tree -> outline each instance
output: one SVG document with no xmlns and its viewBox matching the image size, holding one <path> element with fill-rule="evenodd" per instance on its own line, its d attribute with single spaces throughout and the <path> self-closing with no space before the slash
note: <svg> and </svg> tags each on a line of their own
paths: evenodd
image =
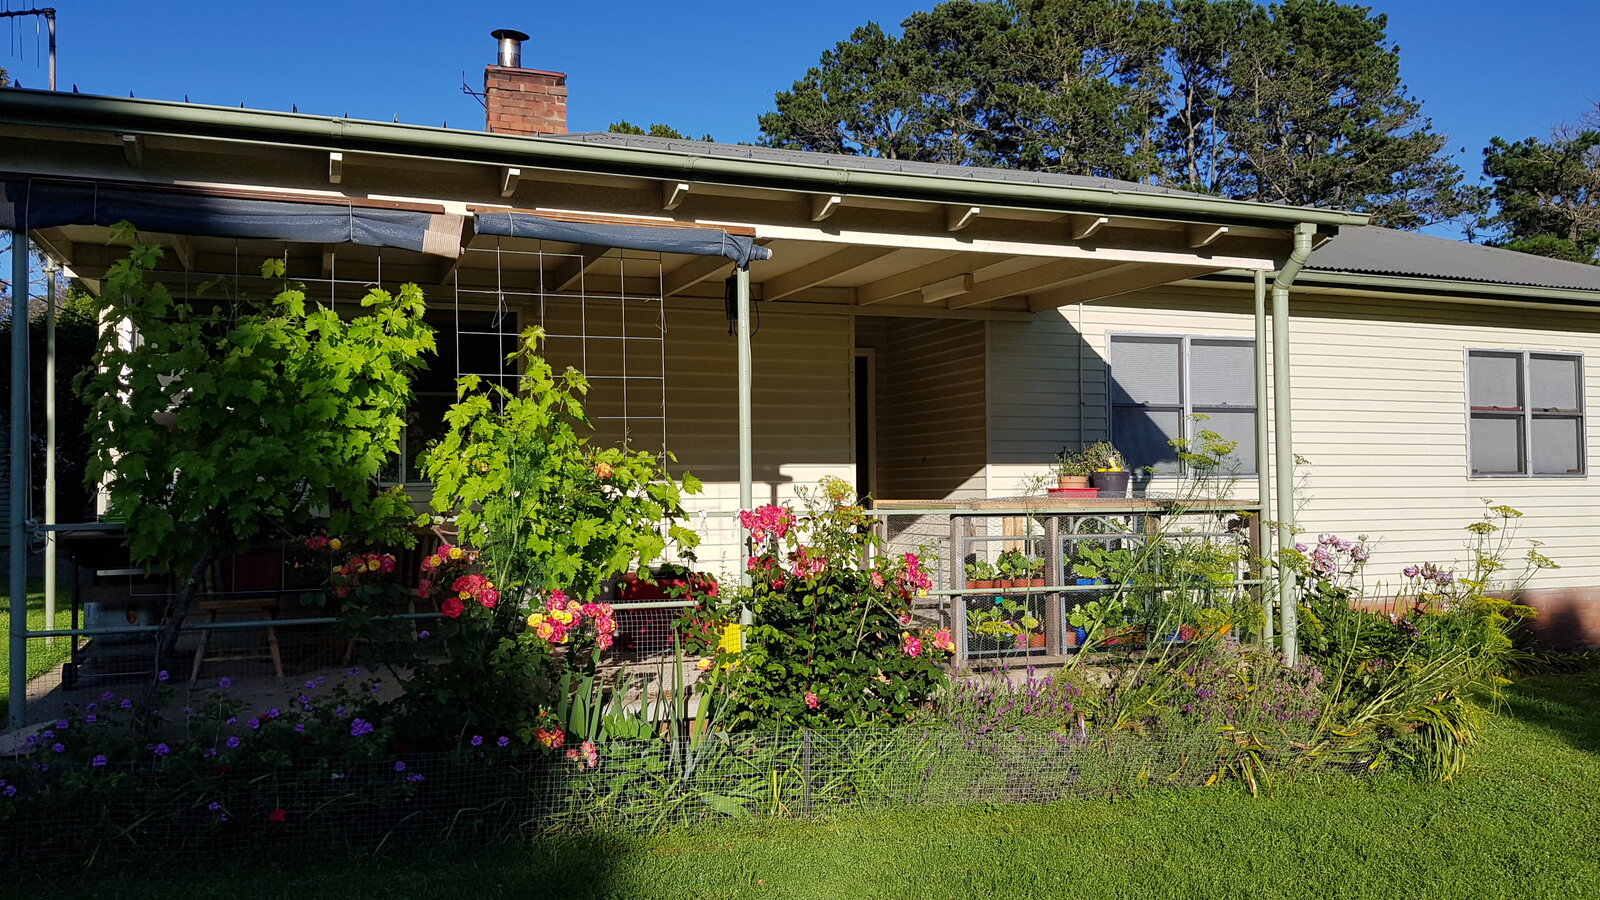
<svg viewBox="0 0 1600 900">
<path fill-rule="evenodd" d="M 607 132 L 636 135 L 644 135 L 679 140 L 696 140 L 662 123 L 653 123 L 646 128 L 635 125 L 624 120 L 608 125 Z M 713 143 L 714 139 L 710 134 L 706 134 L 697 140 Z"/>
<path fill-rule="evenodd" d="M 1513 143 L 1496 136 L 1484 152 L 1484 173 L 1489 179 L 1495 213 L 1483 217 L 1483 224 L 1498 233 L 1497 244 L 1506 248 L 1550 257 L 1595 264 L 1600 247 L 1600 106 L 1595 107 L 1577 126 L 1563 125 L 1553 129 L 1547 141 L 1529 137 Z"/>
<path fill-rule="evenodd" d="M 831 49 L 759 119 L 764 144 L 816 151 L 1071 173 L 1163 184 L 1236 198 L 1370 211 L 1379 223 L 1409 229 L 1461 215 L 1475 199 L 1438 135 L 1399 79 L 1399 49 L 1386 40 L 1386 17 L 1332 0 L 1287 0 L 1265 7 L 1243 0 L 952 0 L 906 18 L 898 38 L 871 22 Z"/>
<path fill-rule="evenodd" d="M 147 277 L 164 252 L 157 244 L 134 244 L 129 256 L 109 268 L 96 320 L 127 323 L 141 339 L 130 347 L 122 329 L 104 329 L 91 368 L 77 383 L 90 409 L 91 454 L 87 475 L 90 484 L 104 483 L 113 514 L 123 519 L 133 561 L 174 574 L 180 587 L 162 613 L 158 666 L 170 655 L 193 592 L 211 561 L 263 538 L 305 534 L 321 508 L 331 509 L 330 527 L 353 544 L 396 539 L 394 525 L 412 518 L 404 494 L 372 488 L 380 472 L 396 454 L 413 373 L 434 349 L 433 331 L 422 322 L 423 298 L 416 285 L 404 285 L 397 296 L 374 287 L 361 302 L 366 314 L 346 320 L 324 306 L 308 311 L 303 290 L 286 283 L 271 299 L 176 297 Z M 262 278 L 282 278 L 282 260 L 263 263 Z M 130 240 L 133 229 L 124 222 L 115 231 L 120 240 Z"/>
</svg>

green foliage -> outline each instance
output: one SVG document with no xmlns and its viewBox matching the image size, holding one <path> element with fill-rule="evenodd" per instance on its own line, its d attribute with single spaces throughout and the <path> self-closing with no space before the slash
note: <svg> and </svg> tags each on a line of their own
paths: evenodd
<svg viewBox="0 0 1600 900">
<path fill-rule="evenodd" d="M 682 493 L 698 493 L 699 481 L 686 474 L 681 486 L 665 475 L 661 461 L 647 453 L 591 446 L 585 436 L 590 426 L 581 401 L 588 384 L 580 373 L 570 368 L 558 378 L 536 350 L 544 332 L 534 327 L 523 334 L 523 347 L 512 355 L 525 367 L 516 393 L 495 385 L 485 391 L 476 375 L 461 378 L 457 402 L 445 416 L 449 431 L 422 459 L 422 472 L 435 486 L 432 505 L 436 513 L 455 513 L 463 545 L 480 549 L 489 577 L 506 592 L 560 590 L 583 601 L 595 598 L 605 580 L 633 568 L 650 566 L 672 546 L 691 557 L 699 537 L 683 526 Z"/>
<path fill-rule="evenodd" d="M 807 513 L 798 518 L 786 507 L 770 506 L 743 515 L 756 547 L 751 563 L 752 587 L 741 591 L 737 601 L 753 609 L 755 624 L 746 630 L 747 642 L 730 675 L 731 726 L 739 728 L 808 727 L 903 723 L 916 719 L 944 678 L 938 657 L 952 648 L 949 630 L 914 632 L 910 612 L 914 598 L 932 584 L 915 553 L 891 558 L 880 551 L 871 523 L 844 481 L 829 477 L 816 492 L 803 494 Z"/>
<path fill-rule="evenodd" d="M 1495 212 L 1481 223 L 1497 231 L 1499 247 L 1570 261 L 1595 264 L 1600 250 L 1600 114 L 1592 112 L 1580 127 L 1557 127 L 1546 141 L 1530 138 L 1512 142 L 1496 136 L 1484 152 L 1484 173 L 1490 180 Z"/>
<path fill-rule="evenodd" d="M 679 140 L 696 140 L 663 123 L 653 123 L 645 128 L 624 120 L 608 125 L 607 132 L 614 133 L 658 137 Z M 714 137 L 709 134 L 705 134 L 697 140 L 705 142 L 714 142 Z"/>
<path fill-rule="evenodd" d="M 113 511 L 126 522 L 129 545 L 136 561 L 179 571 L 206 554 L 237 550 L 264 536 L 305 532 L 320 507 L 332 507 L 332 528 L 360 541 L 395 537 L 392 524 L 409 516 L 404 495 L 371 489 L 380 472 L 397 451 L 412 375 L 434 349 L 433 332 L 422 321 L 424 302 L 420 288 L 405 284 L 397 296 L 375 287 L 360 301 L 365 314 L 346 320 L 322 305 L 308 308 L 303 290 L 284 283 L 266 300 L 219 295 L 205 286 L 191 298 L 179 298 L 148 278 L 164 251 L 156 244 L 134 244 L 127 258 L 112 264 L 94 315 L 105 322 L 124 322 L 140 338 L 131 347 L 122 329 L 105 328 L 90 370 L 76 384 L 90 410 L 92 453 L 86 477 L 92 483 L 105 479 Z M 283 276 L 283 262 L 269 259 L 262 268 L 264 286 Z M 116 239 L 131 240 L 132 227 L 122 223 Z"/>
<path fill-rule="evenodd" d="M 1064 446 L 1056 455 L 1055 472 L 1058 477 L 1075 477 L 1088 476 L 1094 472 L 1094 459 L 1090 457 L 1086 451 L 1075 451 Z"/>
<path fill-rule="evenodd" d="M 1247 0 L 1086 0 L 1069 4 L 1036 0 L 952 0 L 908 16 L 898 38 L 870 22 L 827 51 L 759 120 L 765 144 L 826 152 L 1036 170 L 1154 182 L 1242 199 L 1371 211 L 1379 223 L 1409 229 L 1463 214 L 1478 196 L 1460 185 L 1461 172 L 1399 78 L 1399 50 L 1386 36 L 1386 16 L 1331 0 L 1286 0 L 1263 7 Z"/>
</svg>

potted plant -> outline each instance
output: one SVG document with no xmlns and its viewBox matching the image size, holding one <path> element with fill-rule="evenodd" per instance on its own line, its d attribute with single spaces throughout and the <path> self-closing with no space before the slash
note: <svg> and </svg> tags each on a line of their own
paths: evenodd
<svg viewBox="0 0 1600 900">
<path fill-rule="evenodd" d="M 966 585 L 969 588 L 983 589 L 995 587 L 994 579 L 996 574 L 994 566 L 983 559 L 965 565 Z"/>
<path fill-rule="evenodd" d="M 1063 447 L 1057 454 L 1055 468 L 1058 489 L 1083 489 L 1088 487 L 1089 477 L 1093 470 L 1087 455 L 1080 451 L 1073 451 Z"/>
<path fill-rule="evenodd" d="M 1125 456 L 1108 441 L 1101 440 L 1094 443 L 1084 453 L 1089 465 L 1094 486 L 1100 490 L 1102 494 L 1120 497 L 1127 496 L 1131 480 L 1131 473 L 1128 469 Z"/>
<path fill-rule="evenodd" d="M 1000 578 L 997 587 L 1045 587 L 1044 570 L 1044 560 L 1027 556 L 1021 550 L 1005 550 L 996 561 Z"/>
<path fill-rule="evenodd" d="M 1040 620 L 1033 614 L 1025 603 L 1011 598 L 996 595 L 990 603 L 975 602 L 968 613 L 968 626 L 971 633 L 1004 641 L 1008 638 L 1016 649 L 1044 647 L 1044 639 Z"/>
</svg>

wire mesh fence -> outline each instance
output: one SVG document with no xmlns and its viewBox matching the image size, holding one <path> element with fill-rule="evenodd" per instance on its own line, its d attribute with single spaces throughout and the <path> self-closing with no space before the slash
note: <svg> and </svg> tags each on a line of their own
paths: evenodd
<svg viewBox="0 0 1600 900">
<path fill-rule="evenodd" d="M 293 851 L 369 853 L 386 849 L 507 842 L 570 829 L 652 830 L 679 825 L 760 818 L 797 818 L 855 810 L 975 804 L 1024 804 L 1121 795 L 1140 790 L 1205 784 L 1231 763 L 1230 748 L 1208 734 L 1106 737 L 1070 729 L 1059 732 L 909 728 L 707 735 L 695 740 L 621 742 L 534 752 L 503 747 L 494 737 L 449 753 L 408 753 L 392 747 L 378 759 L 301 758 L 278 765 L 171 766 L 148 764 L 94 767 L 66 773 L 12 771 L 6 785 L 19 791 L 0 802 L 0 858 L 15 863 L 159 855 L 165 859 L 264 856 Z"/>
</svg>

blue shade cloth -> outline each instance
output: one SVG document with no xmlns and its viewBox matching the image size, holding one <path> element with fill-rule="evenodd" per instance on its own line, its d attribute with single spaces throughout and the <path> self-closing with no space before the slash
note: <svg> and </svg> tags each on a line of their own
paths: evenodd
<svg viewBox="0 0 1600 900">
<path fill-rule="evenodd" d="M 308 243 L 344 243 L 404 249 L 452 258 L 460 256 L 460 218 L 426 211 L 362 207 L 338 202 L 324 203 L 216 196 L 84 182 L 44 181 L 6 181 L 0 198 L 0 228 L 43 228 L 66 225 L 110 226 L 125 220 L 141 230 L 183 235 L 277 240 Z"/>
<path fill-rule="evenodd" d="M 577 223 L 550 219 L 525 213 L 495 212 L 475 214 L 475 230 L 481 234 L 556 241 L 649 251 L 723 257 L 733 260 L 739 267 L 747 269 L 751 261 L 771 258 L 770 249 L 755 244 L 753 238 L 729 234 L 721 229 L 614 224 Z"/>
</svg>

